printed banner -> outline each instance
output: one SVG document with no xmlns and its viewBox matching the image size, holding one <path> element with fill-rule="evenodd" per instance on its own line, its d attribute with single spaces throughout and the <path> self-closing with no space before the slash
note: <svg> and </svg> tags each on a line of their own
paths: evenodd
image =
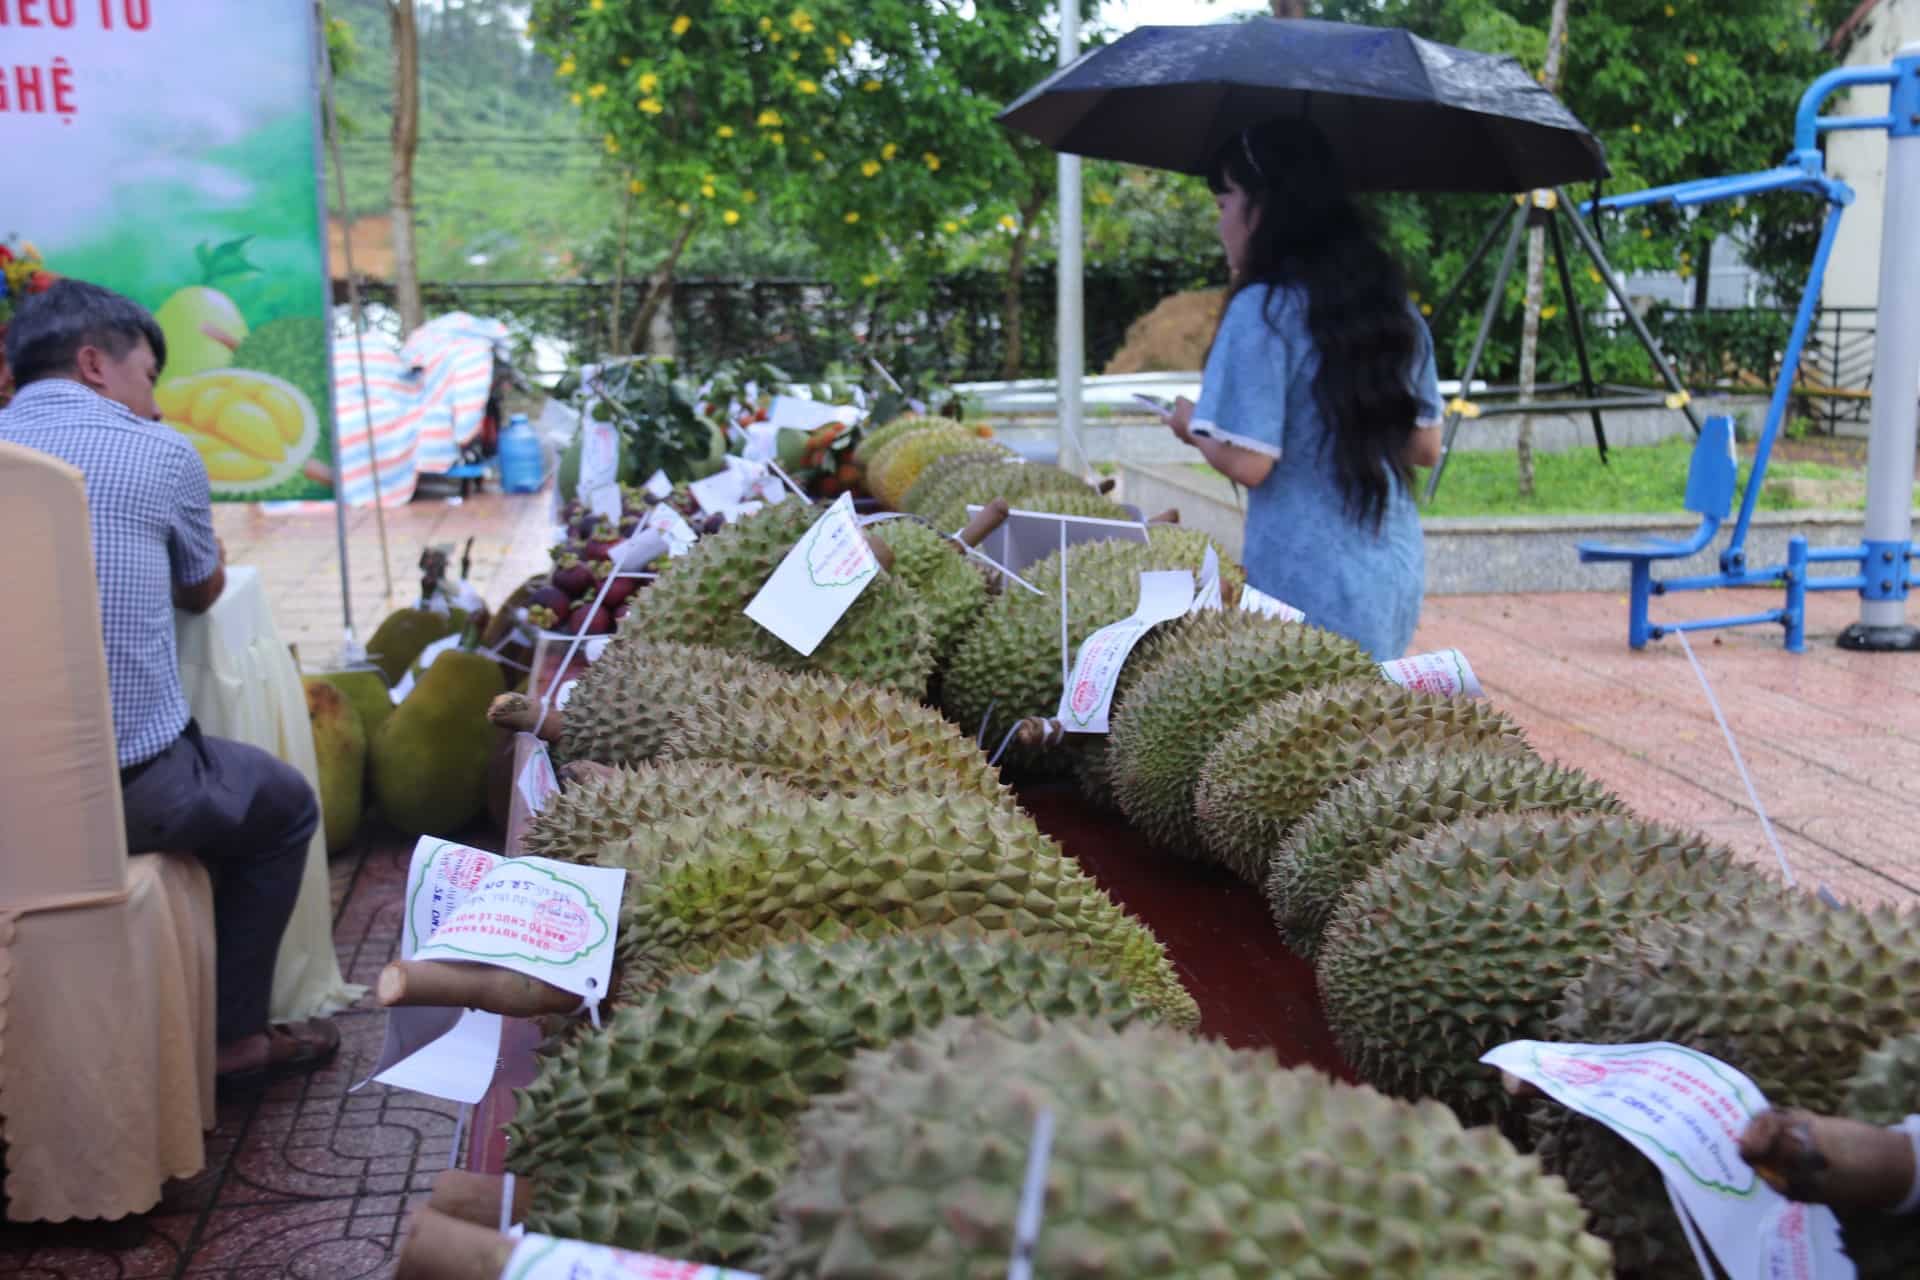
<svg viewBox="0 0 1920 1280">
<path fill-rule="evenodd" d="M 163 420 L 190 440 L 206 464 L 215 501 L 327 498 L 334 492 L 328 280 L 322 231 L 314 15 L 311 0 L 36 0 L 0 4 L 0 148 L 9 176 L 0 201 L 0 235 L 15 236 L 8 257 L 38 256 L 52 275 L 84 279 L 124 293 L 151 310 L 166 339 L 167 359 L 156 394 Z M 19 300 L 0 291 L 0 328 Z"/>
</svg>

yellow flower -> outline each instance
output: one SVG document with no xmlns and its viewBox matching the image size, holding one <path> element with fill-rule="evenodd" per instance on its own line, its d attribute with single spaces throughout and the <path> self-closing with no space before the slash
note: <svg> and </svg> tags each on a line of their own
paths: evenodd
<svg viewBox="0 0 1920 1280">
<path fill-rule="evenodd" d="M 804 95 L 812 95 L 818 92 L 818 85 L 811 79 L 802 78 L 796 81 L 795 87 L 798 92 Z"/>
<path fill-rule="evenodd" d="M 869 273 L 862 276 L 860 281 L 863 286 L 870 288 L 877 285 L 880 281 L 880 275 L 873 273 Z"/>
<path fill-rule="evenodd" d="M 793 29 L 802 33 L 811 33 L 814 29 L 814 24 L 810 16 L 802 9 L 795 9 L 789 19 L 789 24 Z"/>
<path fill-rule="evenodd" d="M 890 161 L 895 157 L 898 152 L 898 146 L 894 143 L 890 142 L 883 145 L 881 156 L 883 160 Z"/>
<path fill-rule="evenodd" d="M 576 69 L 574 60 L 570 57 L 564 59 L 556 68 L 556 75 L 563 76 L 571 75 Z"/>
<path fill-rule="evenodd" d="M 682 201 L 676 208 L 681 216 L 689 216 L 692 211 L 691 205 Z"/>
<path fill-rule="evenodd" d="M 844 214 L 843 221 L 849 225 L 857 224 L 860 220 L 860 215 L 858 211 L 849 211 Z"/>
<path fill-rule="evenodd" d="M 951 234 L 957 233 L 960 228 L 958 223 L 949 219 L 943 225 L 943 229 L 946 233 Z"/>
<path fill-rule="evenodd" d="M 871 93 L 880 91 L 883 86 L 880 81 L 873 79 L 869 79 L 863 83 L 862 87 L 863 91 Z"/>
<path fill-rule="evenodd" d="M 816 163 L 824 162 L 827 158 L 824 152 L 816 149 L 811 152 L 812 160 Z"/>
<path fill-rule="evenodd" d="M 630 193 L 636 195 L 644 194 L 647 188 L 646 183 L 638 179 L 630 180 L 629 187 Z"/>
<path fill-rule="evenodd" d="M 639 110 L 648 115 L 659 115 L 664 109 L 663 105 L 657 98 L 647 97 L 640 100 L 638 104 Z"/>
<path fill-rule="evenodd" d="M 630 68 L 633 64 L 633 58 L 628 55 L 622 55 L 620 59 L 620 65 L 624 68 Z"/>
<path fill-rule="evenodd" d="M 1671 18 L 1676 16 L 1676 8 L 1671 4 L 1664 5 L 1664 13 L 1666 17 Z"/>
<path fill-rule="evenodd" d="M 863 175 L 870 178 L 876 175 L 881 167 L 879 163 L 873 160 L 869 160 L 862 163 L 861 167 L 861 171 Z"/>
<path fill-rule="evenodd" d="M 769 33 L 769 39 L 770 43 L 780 43 L 783 39 L 783 34 L 776 30 Z"/>
<path fill-rule="evenodd" d="M 922 159 L 929 171 L 938 171 L 941 166 L 941 161 L 938 155 L 931 152 L 923 153 Z"/>
<path fill-rule="evenodd" d="M 1596 268 L 1588 267 L 1588 273 L 1591 281 L 1596 284 L 1600 284 L 1604 282 L 1602 275 Z"/>
<path fill-rule="evenodd" d="M 742 193 L 742 199 L 747 203 L 753 203 L 757 201 L 757 193 L 752 190 L 747 190 Z"/>
<path fill-rule="evenodd" d="M 1636 134 L 1642 133 L 1642 126 L 1638 123 L 1634 123 L 1631 127 L 1631 131 Z"/>
<path fill-rule="evenodd" d="M 1011 231 L 1017 229 L 1017 221 L 1010 215 L 1002 215 L 998 221 L 998 225 L 1004 229 Z"/>
<path fill-rule="evenodd" d="M 1420 291 L 1416 290 L 1409 291 L 1410 300 L 1417 303 L 1422 300 L 1422 295 Z"/>
<path fill-rule="evenodd" d="M 768 135 L 769 141 L 775 146 L 784 145 L 785 140 L 783 131 L 773 131 Z"/>
<path fill-rule="evenodd" d="M 795 63 L 800 61 L 802 54 L 800 50 L 797 49 L 789 52 L 789 61 Z"/>
<path fill-rule="evenodd" d="M 716 131 L 718 137 L 724 139 L 729 139 L 735 136 L 735 130 L 733 126 L 729 125 L 720 125 Z"/>
<path fill-rule="evenodd" d="M 847 33 L 843 31 L 838 33 L 837 39 L 842 46 L 851 46 L 853 42 L 852 37 Z"/>
<path fill-rule="evenodd" d="M 582 106 L 584 102 L 584 98 L 582 94 L 575 92 L 570 95 L 570 102 L 576 107 Z"/>
<path fill-rule="evenodd" d="M 610 155 L 618 152 L 620 148 L 619 141 L 610 133 L 603 136 L 603 144 L 606 150 Z"/>
<path fill-rule="evenodd" d="M 1104 189 L 1097 189 L 1091 196 L 1092 202 L 1099 206 L 1108 206 L 1112 204 L 1114 199 L 1111 193 Z"/>
<path fill-rule="evenodd" d="M 764 128 L 779 127 L 782 123 L 782 119 L 778 112 L 771 109 L 764 109 L 757 118 L 756 122 L 759 126 Z"/>
<path fill-rule="evenodd" d="M 1689 52 L 1684 55 L 1684 60 L 1688 66 L 1695 66 L 1699 65 L 1700 59 L 1699 55 L 1694 52 Z"/>
<path fill-rule="evenodd" d="M 682 14 L 677 16 L 671 26 L 670 30 L 675 37 L 683 36 L 692 24 L 689 15 Z"/>
<path fill-rule="evenodd" d="M 771 30 L 773 25 L 771 18 L 763 15 L 758 21 L 759 30 L 763 32 L 767 32 Z"/>
<path fill-rule="evenodd" d="M 740 219 L 740 215 L 737 210 L 728 209 L 723 212 L 723 220 L 726 225 L 731 226 L 736 225 Z"/>
<path fill-rule="evenodd" d="M 1642 228 L 1641 234 L 1643 239 L 1652 239 L 1652 232 L 1650 228 Z"/>
<path fill-rule="evenodd" d="M 658 88 L 659 78 L 656 73 L 650 71 L 641 74 L 638 80 L 638 88 L 642 94 L 652 94 Z"/>
<path fill-rule="evenodd" d="M 607 86 L 603 83 L 594 83 L 587 91 L 587 96 L 593 99 L 597 99 L 604 96 L 607 91 Z"/>
<path fill-rule="evenodd" d="M 1424 303 L 1419 306 L 1422 316 L 1431 316 L 1433 309 L 1432 304 Z"/>
<path fill-rule="evenodd" d="M 716 195 L 716 188 L 710 183 L 705 183 L 700 188 L 700 194 L 707 199 L 714 199 Z"/>
<path fill-rule="evenodd" d="M 589 9 L 594 12 L 600 12 L 604 7 L 604 0 L 590 0 Z"/>
<path fill-rule="evenodd" d="M 1540 315 L 1541 320 L 1552 320 L 1558 313 L 1558 308 L 1555 306 L 1547 306 L 1542 308 Z"/>
</svg>

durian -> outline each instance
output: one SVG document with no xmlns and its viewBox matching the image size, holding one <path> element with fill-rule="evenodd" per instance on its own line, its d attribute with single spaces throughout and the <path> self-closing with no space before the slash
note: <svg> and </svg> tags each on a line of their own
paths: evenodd
<svg viewBox="0 0 1920 1280">
<path fill-rule="evenodd" d="M 917 487 L 909 497 L 909 509 L 939 529 L 950 531 L 964 527 L 969 518 L 968 505 L 984 505 L 995 498 L 1005 497 L 1013 507 L 1029 510 L 1058 510 L 1060 514 L 1093 515 L 1126 518 L 1120 508 L 1087 486 L 1081 479 L 1056 467 L 1013 460 L 989 458 L 975 465 L 951 469 L 936 480 Z M 1059 507 L 1046 505 L 1049 499 L 1060 499 Z"/>
<path fill-rule="evenodd" d="M 889 509 L 901 510 L 901 502 L 924 468 L 939 458 L 964 453 L 1004 455 L 1006 446 L 981 436 L 969 427 L 957 426 L 932 427 L 904 434 L 886 444 L 870 456 L 866 464 L 866 484 L 870 493 Z"/>
<path fill-rule="evenodd" d="M 1268 862 L 1293 828 L 1332 786 L 1379 762 L 1427 750 L 1472 750 L 1519 754 L 1528 751 L 1521 730 L 1508 717 L 1477 700 L 1408 690 L 1379 677 L 1295 694 L 1261 706 L 1221 738 L 1204 762 L 1194 793 L 1194 810 L 1200 834 L 1214 858 L 1256 884 L 1264 882 Z"/>
<path fill-rule="evenodd" d="M 636 605 L 620 632 L 652 640 L 704 645 L 747 655 L 786 670 L 824 670 L 867 681 L 916 697 L 923 694 L 934 663 L 928 615 L 909 587 L 894 574 L 879 572 L 810 656 L 803 656 L 743 613 L 777 567 L 821 513 L 819 509 L 789 500 L 747 517 L 698 542 L 688 555 L 669 561 L 651 588 L 635 597 Z"/>
<path fill-rule="evenodd" d="M 1684 831 L 1612 815 L 1491 814 L 1450 824 L 1403 848 L 1349 888 L 1322 936 L 1317 968 L 1327 1022 L 1359 1078 L 1393 1095 L 1446 1101 L 1470 1123 L 1510 1119 L 1510 1102 L 1495 1074 L 1477 1062 L 1485 1051 L 1514 1039 L 1543 1039 L 1565 988 L 1582 974 L 1592 958 L 1651 922 L 1684 918 L 1728 894 L 1767 893 L 1766 883 L 1726 850 Z"/>
<path fill-rule="evenodd" d="M 910 588 L 927 611 L 935 669 L 943 669 L 966 628 L 977 618 L 987 599 L 987 582 L 976 562 L 968 558 L 956 542 L 914 519 L 897 519 L 874 526 L 871 531 L 894 552 L 893 572 Z"/>
<path fill-rule="evenodd" d="M 960 792 L 812 796 L 721 762 L 640 769 L 628 795 L 670 791 L 692 769 L 706 770 L 714 795 L 730 775 L 735 796 L 705 801 L 698 810 L 670 816 L 666 798 L 631 823 L 630 833 L 606 839 L 605 827 L 578 837 L 593 842 L 568 849 L 559 839 L 544 842 L 549 854 L 629 869 L 617 947 L 623 993 L 651 988 L 680 968 L 699 967 L 775 943 L 850 931 L 864 937 L 961 926 L 1051 940 L 1130 989 L 1178 1025 L 1193 1026 L 1198 1012 L 1155 936 L 1123 911 L 1024 814 L 1000 801 Z"/>
<path fill-rule="evenodd" d="M 795 678 L 741 654 L 715 648 L 649 640 L 628 632 L 620 634 L 587 670 L 560 713 L 562 733 L 557 752 L 562 760 L 587 760 L 612 765 L 636 765 L 655 759 L 678 711 L 719 686 L 758 687 Z"/>
<path fill-rule="evenodd" d="M 1020 459 L 1016 452 L 1003 446 L 988 450 L 971 451 L 939 457 L 925 467 L 901 499 L 900 510 L 912 514 L 920 514 L 929 496 L 953 481 L 960 471 L 971 468 L 1019 463 Z"/>
<path fill-rule="evenodd" d="M 959 428 L 962 424 L 954 419 L 935 415 L 919 416 L 906 415 L 896 418 L 875 429 L 865 432 L 853 450 L 851 460 L 864 469 L 876 453 L 898 438 L 913 432 L 937 428 Z"/>
<path fill-rule="evenodd" d="M 1405 844 L 1447 823 L 1483 814 L 1537 810 L 1620 812 L 1620 803 L 1585 774 L 1525 755 L 1425 751 L 1371 768 L 1328 791 L 1295 828 L 1271 859 L 1265 888 L 1279 932 L 1290 948 L 1309 959 L 1317 952 L 1322 931 L 1346 889 Z"/>
<path fill-rule="evenodd" d="M 1270 620 L 1256 613 L 1222 610 L 1197 616 L 1153 651 L 1113 716 L 1107 747 L 1109 776 L 1121 811 L 1156 844 L 1183 857 L 1206 859 L 1194 821 L 1194 786 L 1210 749 L 1259 704 L 1285 695 L 1345 680 L 1381 679 L 1372 658 L 1349 639 L 1305 624 Z M 1248 878 L 1251 868 L 1236 861 L 1229 867 Z"/>
<path fill-rule="evenodd" d="M 1920 1110 L 1920 1032 L 1910 1032 L 1890 1038 L 1863 1057 L 1859 1068 L 1848 1082 L 1844 1113 L 1851 1118 L 1878 1125 L 1894 1125 Z"/>
<path fill-rule="evenodd" d="M 697 820 L 702 815 L 741 807 L 753 812 L 776 804 L 799 805 L 808 793 L 805 787 L 788 783 L 773 773 L 698 760 L 627 766 L 573 780 L 530 819 L 522 841 L 526 854 L 576 862 L 601 863 L 604 850 L 617 850 L 611 858 L 623 866 L 641 867 L 655 829 L 665 823 Z"/>
<path fill-rule="evenodd" d="M 838 1089 L 856 1050 L 880 1047 L 956 1016 L 1029 1013 L 1123 1025 L 1152 1015 L 1122 988 L 1058 956 L 1011 939 L 977 939 L 938 935 L 775 947 L 681 977 L 612 1016 L 602 1034 L 579 1037 L 543 1063 L 536 1079 L 520 1092 L 517 1116 L 509 1131 L 510 1167 L 534 1184 L 527 1226 L 533 1230 L 695 1260 L 729 1263 L 742 1260 L 770 1225 L 772 1195 L 792 1167 L 790 1121 L 815 1096 Z"/>
<path fill-rule="evenodd" d="M 991 752 L 1022 717 L 1054 714 L 1061 696 L 1060 555 L 1056 552 L 1025 568 L 1021 576 L 1040 590 L 1039 596 L 1011 585 L 990 605 L 956 650 L 942 684 L 941 707 L 964 732 L 982 739 Z M 1150 531 L 1151 543 L 1120 538 L 1071 547 L 1068 552 L 1068 641 L 1073 650 L 1095 630 L 1130 615 L 1138 602 L 1140 571 L 1185 569 L 1198 576 L 1207 547 L 1217 545 L 1199 531 L 1158 525 Z M 1015 744 L 1007 752 L 1008 767 L 1029 772 L 1063 769 L 1070 756 L 1055 752 L 1051 757 Z M 1244 574 L 1223 552 L 1220 557 L 1222 585 L 1236 590 Z"/>
<path fill-rule="evenodd" d="M 1827 1114 L 1845 1112 L 1855 1076 L 1886 1037 L 1920 1031 L 1920 917 L 1883 908 L 1869 911 L 1831 907 L 1802 892 L 1746 893 L 1729 884 L 1721 907 L 1674 923 L 1655 925 L 1597 956 L 1579 981 L 1571 985 L 1544 1039 L 1607 1043 L 1675 1042 L 1720 1059 L 1746 1074 L 1774 1107 L 1796 1107 Z M 1691 1255 L 1652 1162 L 1601 1126 L 1546 1103 L 1536 1103 L 1532 1118 L 1542 1157 L 1589 1206 L 1596 1233 L 1612 1239 L 1622 1266 L 1665 1275 L 1691 1266 Z M 1862 1276 L 1908 1276 L 1915 1272 L 1868 1265 L 1859 1255 Z M 1852 1250 L 1854 1230 L 1843 1223 Z"/>
<path fill-rule="evenodd" d="M 1071 1022 L 960 1020 L 856 1059 L 844 1092 L 818 1099 L 798 1122 L 799 1167 L 777 1195 L 778 1219 L 757 1263 L 769 1280 L 939 1280 L 1005 1274 L 1038 1112 L 1052 1114 L 1044 1215 L 1031 1260 L 1035 1276 L 1234 1280 L 1300 1276 L 1587 1277 L 1611 1276 L 1607 1247 L 1584 1232 L 1581 1208 L 1559 1183 L 1490 1129 L 1467 1130 L 1441 1106 L 1400 1103 L 1303 1068 L 1283 1070 L 1269 1056 L 1138 1024 L 1119 1030 Z"/>
</svg>

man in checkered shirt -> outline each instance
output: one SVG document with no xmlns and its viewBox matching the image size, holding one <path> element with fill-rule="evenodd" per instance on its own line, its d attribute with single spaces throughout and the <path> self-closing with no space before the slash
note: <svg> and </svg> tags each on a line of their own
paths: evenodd
<svg viewBox="0 0 1920 1280">
<path fill-rule="evenodd" d="M 65 279 L 21 304 L 6 333 L 6 357 L 20 390 L 0 416 L 0 439 L 56 456 L 82 472 L 87 489 L 129 851 L 192 849 L 207 863 L 215 879 L 218 1007 L 217 1066 L 223 1085 L 252 1085 L 288 1071 L 316 1067 L 338 1048 L 338 1030 L 328 1021 L 269 1025 L 269 995 L 280 940 L 292 912 L 319 812 L 314 793 L 297 770 L 255 747 L 202 735 L 190 715 L 179 677 L 171 606 L 205 613 L 224 590 L 224 555 L 212 528 L 208 475 L 196 451 L 181 434 L 158 424 L 153 390 L 165 361 L 165 338 L 151 316 L 136 303 L 98 286 Z"/>
</svg>

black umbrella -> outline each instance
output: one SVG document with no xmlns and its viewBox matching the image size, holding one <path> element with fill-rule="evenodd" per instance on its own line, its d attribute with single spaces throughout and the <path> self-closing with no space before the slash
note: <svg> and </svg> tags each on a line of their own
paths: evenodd
<svg viewBox="0 0 1920 1280">
<path fill-rule="evenodd" d="M 1059 151 L 1202 175 L 1219 147 L 1244 128 L 1278 116 L 1311 120 L 1327 136 L 1351 190 L 1374 191 L 1516 192 L 1609 176 L 1599 141 L 1515 60 L 1441 45 L 1401 30 L 1304 19 L 1259 19 L 1192 27 L 1144 26 L 1080 58 L 1028 91 L 998 116 L 1001 122 Z"/>
</svg>

